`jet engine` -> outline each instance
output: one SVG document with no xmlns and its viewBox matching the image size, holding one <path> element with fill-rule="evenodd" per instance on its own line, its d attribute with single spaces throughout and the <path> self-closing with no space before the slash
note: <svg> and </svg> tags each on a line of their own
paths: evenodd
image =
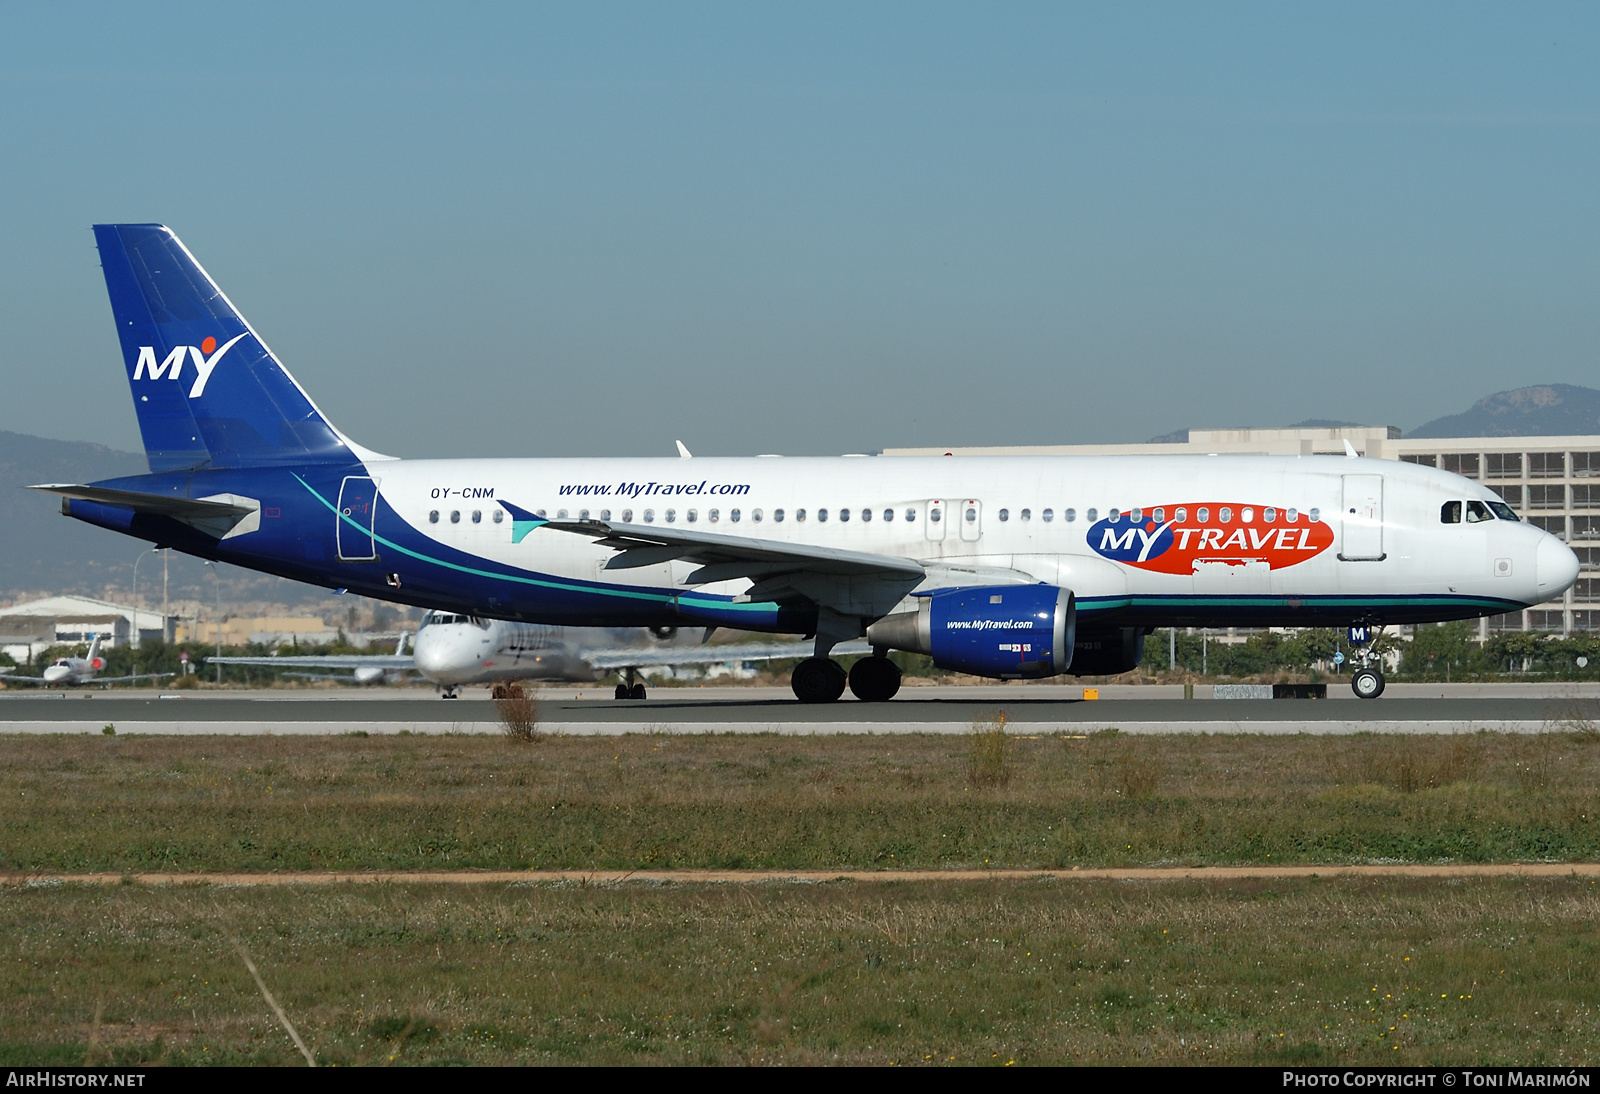
<svg viewBox="0 0 1600 1094">
<path fill-rule="evenodd" d="M 887 616 L 868 627 L 866 637 L 872 645 L 928 654 L 939 667 L 969 674 L 1003 679 L 1049 677 L 1068 671 L 1074 659 L 1075 605 L 1072 591 L 1051 585 L 1007 585 L 939 590 L 921 597 L 917 610 Z"/>
</svg>

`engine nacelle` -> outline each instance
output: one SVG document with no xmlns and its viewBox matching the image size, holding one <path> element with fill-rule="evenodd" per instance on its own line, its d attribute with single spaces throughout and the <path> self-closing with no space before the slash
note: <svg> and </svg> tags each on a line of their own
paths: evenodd
<svg viewBox="0 0 1600 1094">
<path fill-rule="evenodd" d="M 1077 633 L 1070 673 L 1077 676 L 1111 676 L 1131 671 L 1141 663 L 1145 633 L 1143 628 L 1085 628 Z"/>
<path fill-rule="evenodd" d="M 928 654 L 940 668 L 993 678 L 1033 678 L 1053 676 L 1067 671 L 1074 659 L 1076 619 L 1073 592 L 1051 585 L 1007 585 L 939 590 L 921 598 L 917 611 L 887 616 L 868 627 L 866 637 L 872 645 Z"/>
</svg>

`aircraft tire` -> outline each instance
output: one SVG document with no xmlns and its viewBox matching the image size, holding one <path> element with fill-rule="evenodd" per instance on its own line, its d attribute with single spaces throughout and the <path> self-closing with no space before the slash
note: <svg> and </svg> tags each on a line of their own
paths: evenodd
<svg viewBox="0 0 1600 1094">
<path fill-rule="evenodd" d="M 836 701 L 841 697 L 847 683 L 847 674 L 837 663 L 829 659 L 813 657 L 800 662 L 791 673 L 791 686 L 797 698 L 803 703 L 822 703 Z"/>
<path fill-rule="evenodd" d="M 631 690 L 626 684 L 618 684 L 615 689 L 614 698 L 619 701 L 623 700 L 627 700 L 631 698 Z"/>
<path fill-rule="evenodd" d="M 1378 670 L 1371 668 L 1360 668 L 1352 675 L 1351 686 L 1354 693 L 1358 698 L 1367 699 L 1376 699 L 1383 693 L 1386 683 L 1384 676 Z"/>
<path fill-rule="evenodd" d="M 859 659 L 850 670 L 848 680 L 850 689 L 857 699 L 866 702 L 879 702 L 891 700 L 901 686 L 902 672 L 888 657 L 873 656 Z"/>
<path fill-rule="evenodd" d="M 636 700 L 645 700 L 647 696 L 646 686 L 642 683 L 635 683 L 630 690 L 629 698 Z"/>
</svg>

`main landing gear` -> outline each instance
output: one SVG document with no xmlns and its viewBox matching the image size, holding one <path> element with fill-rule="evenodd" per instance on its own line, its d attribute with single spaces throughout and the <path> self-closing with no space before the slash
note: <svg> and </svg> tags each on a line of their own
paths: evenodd
<svg viewBox="0 0 1600 1094">
<path fill-rule="evenodd" d="M 885 656 L 877 655 L 860 659 L 847 674 L 837 663 L 826 657 L 812 657 L 797 665 L 791 675 L 791 685 L 796 696 L 802 703 L 825 703 L 839 700 L 847 685 L 858 700 L 870 702 L 888 701 L 897 693 L 901 683 L 901 670 Z"/>
<path fill-rule="evenodd" d="M 625 678 L 624 682 L 617 685 L 614 694 L 615 700 L 645 700 L 647 696 L 645 685 L 641 682 L 636 682 L 636 670 L 630 666 L 624 672 Z"/>
</svg>

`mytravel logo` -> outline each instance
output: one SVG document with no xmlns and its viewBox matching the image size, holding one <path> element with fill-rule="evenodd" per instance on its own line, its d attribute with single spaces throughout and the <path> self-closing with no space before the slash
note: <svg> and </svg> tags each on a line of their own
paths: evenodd
<svg viewBox="0 0 1600 1094">
<path fill-rule="evenodd" d="M 188 398 L 197 398 L 201 396 L 211 375 L 224 355 L 237 343 L 246 336 L 247 331 L 218 346 L 217 339 L 208 335 L 199 346 L 177 346 L 158 364 L 154 347 L 144 346 L 140 348 L 133 379 L 163 379 L 178 380 L 186 362 L 192 359 L 197 376 L 188 393 Z"/>
<path fill-rule="evenodd" d="M 1093 524 L 1088 531 L 1088 545 L 1103 557 L 1148 571 L 1178 574 L 1192 574 L 1200 563 L 1244 564 L 1263 561 L 1274 570 L 1309 560 L 1333 545 L 1334 533 L 1315 508 L 1308 513 L 1271 506 L 1206 503 L 1114 510 L 1105 518 Z"/>
</svg>

